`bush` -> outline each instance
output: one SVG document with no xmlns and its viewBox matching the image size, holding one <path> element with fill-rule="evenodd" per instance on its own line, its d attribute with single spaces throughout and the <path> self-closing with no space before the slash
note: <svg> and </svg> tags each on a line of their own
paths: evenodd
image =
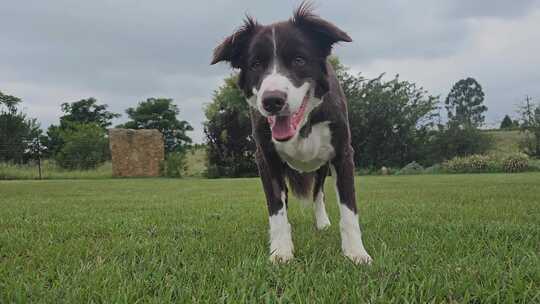
<svg viewBox="0 0 540 304">
<path fill-rule="evenodd" d="M 450 124 L 447 126 L 439 126 L 438 131 L 432 132 L 429 144 L 426 148 L 430 151 L 426 154 L 430 155 L 423 163 L 433 164 L 457 157 L 465 157 L 469 155 L 480 155 L 484 154 L 492 148 L 494 144 L 494 139 L 490 134 L 474 128 L 463 128 L 454 124 Z"/>
<path fill-rule="evenodd" d="M 442 165 L 440 164 L 435 164 L 435 165 L 425 168 L 424 173 L 427 174 L 437 174 L 442 172 L 443 170 Z"/>
<path fill-rule="evenodd" d="M 517 154 L 510 155 L 506 157 L 502 160 L 502 167 L 503 171 L 508 173 L 523 172 L 528 170 L 529 166 L 529 160 L 528 156 L 522 153 L 515 153 Z"/>
<path fill-rule="evenodd" d="M 396 175 L 405 175 L 422 174 L 425 168 L 416 162 L 414 161 L 408 164 L 396 173 Z"/>
<path fill-rule="evenodd" d="M 470 155 L 472 156 L 460 157 L 456 157 L 450 160 L 444 162 L 442 165 L 445 171 L 452 173 L 473 173 L 492 172 L 497 171 L 497 161 L 493 157 L 485 155 Z"/>
<path fill-rule="evenodd" d="M 214 93 L 213 101 L 205 109 L 206 122 L 204 124 L 204 131 L 206 136 L 207 146 L 207 169 L 206 176 L 210 178 L 227 177 L 241 177 L 256 176 L 258 172 L 255 160 L 255 154 L 256 148 L 251 129 L 251 121 L 249 115 L 249 106 L 236 84 L 237 77 L 233 76 L 225 79 L 225 84 L 216 91 Z"/>
<path fill-rule="evenodd" d="M 162 175 L 167 177 L 171 177 L 178 178 L 182 176 L 186 169 L 186 156 L 184 152 L 174 152 L 167 154 L 167 155 L 162 166 Z"/>
<path fill-rule="evenodd" d="M 62 168 L 71 170 L 78 169 L 85 170 L 94 169 L 105 162 L 109 152 L 108 145 L 108 141 L 105 135 L 105 130 L 98 125 L 91 123 L 85 124 L 75 124 L 69 129 L 62 131 L 61 135 L 64 144 L 60 150 L 55 156 L 56 161 Z"/>
<path fill-rule="evenodd" d="M 530 159 L 529 162 L 529 171 L 531 171 L 540 172 L 540 159 Z"/>
<path fill-rule="evenodd" d="M 442 164 L 443 170 L 450 173 L 478 173 L 501 172 L 511 173 L 529 171 L 529 160 L 528 156 L 522 153 L 517 153 L 501 157 L 503 158 L 492 155 L 473 155 L 465 157 L 456 157 L 450 160 L 446 161 Z"/>
</svg>

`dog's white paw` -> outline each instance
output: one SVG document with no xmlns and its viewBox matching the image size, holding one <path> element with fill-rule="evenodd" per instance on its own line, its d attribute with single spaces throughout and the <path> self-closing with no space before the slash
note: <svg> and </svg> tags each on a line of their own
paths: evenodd
<svg viewBox="0 0 540 304">
<path fill-rule="evenodd" d="M 371 264 L 373 260 L 369 254 L 365 251 L 361 252 L 355 253 L 344 253 L 345 256 L 351 260 L 354 264 L 359 265 L 369 265 Z"/>
<path fill-rule="evenodd" d="M 321 219 L 317 219 L 316 224 L 316 228 L 319 230 L 324 230 L 330 227 L 331 224 L 328 218 L 328 217 Z"/>
<path fill-rule="evenodd" d="M 288 251 L 290 252 L 276 252 L 272 253 L 270 257 L 270 261 L 274 264 L 277 264 L 286 263 L 293 259 L 294 257 L 292 251 Z"/>
</svg>

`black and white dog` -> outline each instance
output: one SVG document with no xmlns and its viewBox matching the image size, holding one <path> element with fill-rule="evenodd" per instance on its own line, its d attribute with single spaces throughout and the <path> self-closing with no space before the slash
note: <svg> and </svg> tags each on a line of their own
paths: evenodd
<svg viewBox="0 0 540 304">
<path fill-rule="evenodd" d="M 347 115 L 347 103 L 332 67 L 327 61 L 333 45 L 339 41 L 351 42 L 351 38 L 344 32 L 332 24 L 313 14 L 309 4 L 302 3 L 290 20 L 263 26 L 248 16 L 241 28 L 222 42 L 214 51 L 213 64 L 223 61 L 231 62 L 232 67 L 240 69 L 238 84 L 250 105 L 253 134 L 257 148 L 256 158 L 268 206 L 270 227 L 270 259 L 274 262 L 285 262 L 293 258 L 293 245 L 290 226 L 287 216 L 287 179 L 293 193 L 302 198 L 313 198 L 315 207 L 316 226 L 320 230 L 331 225 L 325 209 L 323 186 L 330 167 L 335 177 L 341 216 L 340 225 L 343 253 L 356 263 L 370 263 L 372 259 L 363 246 L 357 212 L 354 185 L 354 173 L 353 152 Z"/>
</svg>

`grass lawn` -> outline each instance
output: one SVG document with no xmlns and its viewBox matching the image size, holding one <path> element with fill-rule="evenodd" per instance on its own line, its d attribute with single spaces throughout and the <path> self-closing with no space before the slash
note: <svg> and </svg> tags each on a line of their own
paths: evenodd
<svg viewBox="0 0 540 304">
<path fill-rule="evenodd" d="M 321 232 L 315 230 L 312 209 L 303 207 L 295 200 L 291 200 L 289 211 L 295 245 L 295 259 L 287 265 L 273 266 L 268 260 L 268 221 L 262 190 L 257 179 L 214 180 L 134 179 L 17 181 L 0 181 L 0 303 L 23 302 L 75 303 L 92 302 L 126 303 L 145 302 L 245 302 L 340 303 L 344 302 L 403 303 L 454 303 L 540 303 L 540 173 L 519 174 L 394 176 L 360 177 L 357 182 L 365 246 L 375 260 L 372 266 L 355 266 L 341 255 L 336 201 L 331 179 L 327 183 L 327 203 L 332 224 L 329 230 Z"/>
</svg>

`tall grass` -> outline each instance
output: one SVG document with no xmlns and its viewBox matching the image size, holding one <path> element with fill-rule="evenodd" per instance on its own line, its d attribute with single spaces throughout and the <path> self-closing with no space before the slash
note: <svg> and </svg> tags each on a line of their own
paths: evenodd
<svg viewBox="0 0 540 304">
<path fill-rule="evenodd" d="M 53 160 L 44 160 L 42 163 L 42 179 L 91 179 L 112 178 L 112 165 L 109 161 L 95 169 L 87 170 L 68 170 L 60 168 Z M 24 180 L 39 179 L 39 169 L 37 163 L 22 164 L 0 163 L 0 180 L 8 180 L 19 179 Z"/>
</svg>

